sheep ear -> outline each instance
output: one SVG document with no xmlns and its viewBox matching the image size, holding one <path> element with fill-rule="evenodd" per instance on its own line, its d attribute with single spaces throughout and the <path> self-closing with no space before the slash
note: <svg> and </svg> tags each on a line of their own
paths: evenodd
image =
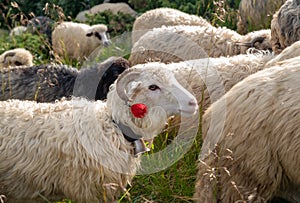
<svg viewBox="0 0 300 203">
<path fill-rule="evenodd" d="M 93 32 L 88 33 L 86 35 L 87 37 L 91 37 L 93 34 Z"/>
<path fill-rule="evenodd" d="M 116 86 L 116 90 L 118 94 L 119 97 L 126 102 L 130 100 L 129 99 L 126 93 L 125 94 L 125 89 L 127 85 L 135 79 L 140 76 L 140 72 L 133 71 L 129 72 L 128 71 L 124 74 L 125 73 L 121 74 L 117 80 Z"/>
<path fill-rule="evenodd" d="M 6 63 L 7 56 L 8 57 L 13 57 L 17 54 L 14 52 L 10 52 L 4 55 L 4 63 Z"/>
<path fill-rule="evenodd" d="M 237 43 L 240 45 L 245 46 L 250 48 L 253 47 L 255 48 L 255 43 L 258 43 L 256 42 L 261 43 L 265 40 L 265 37 L 257 37 L 255 38 L 250 42 L 244 43 Z"/>
</svg>

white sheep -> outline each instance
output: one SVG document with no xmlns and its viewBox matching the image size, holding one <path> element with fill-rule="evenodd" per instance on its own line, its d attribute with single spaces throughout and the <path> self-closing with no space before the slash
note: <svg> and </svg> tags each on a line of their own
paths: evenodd
<svg viewBox="0 0 300 203">
<path fill-rule="evenodd" d="M 269 202 L 274 198 L 282 198 L 289 202 L 300 202 L 300 175 L 299 171 L 300 159 L 300 130 L 299 126 L 300 116 L 300 79 L 300 56 L 279 63 L 271 68 L 261 71 L 248 77 L 236 85 L 219 100 L 210 106 L 204 115 L 202 124 L 203 134 L 205 138 L 202 146 L 194 198 L 196 202 L 202 203 L 221 202 Z"/>
<path fill-rule="evenodd" d="M 297 41 L 300 40 L 299 23 L 300 23 L 299 19 L 300 9 L 300 2 L 297 0 L 287 0 L 281 7 L 273 16 L 273 18 L 271 22 L 271 38 L 272 48 L 274 52 L 278 54 L 279 53 L 288 46 Z"/>
<path fill-rule="evenodd" d="M 245 34 L 249 32 L 249 30 L 257 30 L 270 28 L 270 26 L 273 14 L 280 8 L 286 0 L 258 0 L 260 1 L 254 0 L 241 0 L 239 6 L 239 19 L 237 25 L 237 31 L 241 34 Z"/>
<path fill-rule="evenodd" d="M 33 64 L 33 57 L 31 53 L 27 50 L 23 48 L 17 48 L 13 49 L 6 51 L 0 55 L 0 69 L 11 66 L 32 66 Z"/>
<path fill-rule="evenodd" d="M 164 26 L 187 25 L 191 25 L 204 26 L 206 27 L 211 25 L 208 21 L 203 18 L 199 16 L 193 15 L 171 8 L 157 8 L 145 12 L 141 16 L 137 17 L 133 25 L 132 32 L 132 44 L 133 44 L 139 40 L 141 36 L 145 34 L 146 32 L 151 30 L 154 28 L 158 28 Z"/>
<path fill-rule="evenodd" d="M 135 174 L 140 161 L 140 156 L 134 154 L 138 146 L 142 146 L 142 139 L 147 138 L 151 139 L 161 132 L 165 125 L 169 116 L 179 114 L 190 117 L 195 114 L 198 108 L 195 98 L 185 89 L 181 86 L 170 71 L 163 67 L 157 66 L 139 65 L 126 70 L 111 87 L 106 102 L 100 101 L 93 102 L 78 98 L 74 98 L 70 101 L 59 101 L 55 103 L 38 103 L 31 101 L 8 100 L 0 103 L 0 194 L 6 195 L 7 201 L 16 202 L 34 201 L 39 202 L 46 200 L 53 201 L 68 197 L 74 201 L 82 203 L 95 202 L 111 202 L 115 201 Z M 133 104 L 144 103 L 148 109 L 144 113 L 143 117 L 137 118 L 131 112 Z M 127 135 L 128 130 L 133 131 Z"/>
<path fill-rule="evenodd" d="M 113 14 L 118 15 L 118 13 L 128 14 L 132 16 L 132 17 L 136 17 L 137 13 L 137 12 L 132 9 L 129 5 L 123 2 L 118 2 L 120 3 L 104 3 L 93 6 L 91 9 L 79 12 L 76 17 L 75 19 L 79 21 L 80 22 L 86 22 L 87 20 L 86 16 L 85 15 L 86 13 L 91 14 L 95 14 L 103 12 L 108 10 L 112 12 Z"/>
<path fill-rule="evenodd" d="M 27 31 L 27 27 L 23 26 L 18 26 L 14 27 L 10 32 L 9 35 L 11 37 L 19 35 L 25 33 Z"/>
<path fill-rule="evenodd" d="M 260 50 L 271 50 L 270 37 L 270 30 L 262 30 L 249 33 L 246 35 L 241 35 L 232 30 L 225 28 L 209 26 L 205 27 L 201 26 L 192 26 L 181 25 L 177 26 L 155 28 L 142 36 L 133 46 L 129 60 L 132 65 L 143 63 L 150 61 L 160 61 L 165 63 L 176 62 L 185 60 L 209 57 L 231 56 L 245 53 L 251 46 Z"/>
<path fill-rule="evenodd" d="M 63 22 L 57 26 L 52 33 L 52 43 L 53 51 L 57 54 L 62 57 L 66 57 L 71 59 L 75 59 L 80 61 L 84 59 L 90 55 L 94 50 L 102 44 L 105 46 L 108 46 L 110 42 L 106 34 L 107 30 L 107 26 L 102 24 L 98 24 L 96 25 L 90 26 L 86 24 L 71 22 Z"/>
</svg>

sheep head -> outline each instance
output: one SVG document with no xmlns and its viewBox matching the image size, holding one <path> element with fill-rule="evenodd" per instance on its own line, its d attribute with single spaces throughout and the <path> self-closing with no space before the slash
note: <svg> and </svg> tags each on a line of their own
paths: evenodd
<svg viewBox="0 0 300 203">
<path fill-rule="evenodd" d="M 28 66 L 32 66 L 33 64 L 32 59 L 33 61 L 33 57 L 30 52 L 22 48 L 15 48 L 17 49 L 10 50 L 4 53 L 3 54 L 3 63 L 5 67 L 10 66 L 20 66 L 24 65 Z"/>
<path fill-rule="evenodd" d="M 149 135 L 148 139 L 161 132 L 170 116 L 176 115 L 180 115 L 188 117 L 196 114 L 198 107 L 195 97 L 182 86 L 175 78 L 172 72 L 166 68 L 166 64 L 152 62 L 154 63 L 142 64 L 134 66 L 124 71 L 117 80 L 114 87 L 115 87 L 117 98 L 113 98 L 108 95 L 108 100 L 121 100 L 118 105 L 122 105 L 124 112 L 112 106 L 113 115 L 113 119 L 126 124 L 132 128 L 140 128 L 138 129 L 133 129 L 139 134 Z M 147 108 L 147 113 L 144 117 L 138 119 L 131 114 L 130 107 L 135 104 L 144 104 Z M 123 116 L 124 113 L 127 116 Z"/>
<path fill-rule="evenodd" d="M 242 37 L 242 42 L 238 43 L 240 45 L 244 47 L 244 49 L 253 48 L 260 50 L 267 50 L 272 51 L 271 38 L 271 31 L 269 30 L 261 30 L 257 31 L 251 32 L 246 35 Z M 247 53 L 244 51 L 242 51 L 242 53 Z"/>
<path fill-rule="evenodd" d="M 273 16 L 273 18 L 271 22 L 271 30 L 272 34 L 271 36 L 272 48 L 275 53 L 278 54 L 287 47 L 291 45 L 295 42 L 299 40 L 300 40 L 300 22 L 299 18 L 300 2 L 299 0 L 289 0 L 284 3 L 281 7 Z"/>
<path fill-rule="evenodd" d="M 93 25 L 90 29 L 86 35 L 87 37 L 91 37 L 93 36 L 97 38 L 104 46 L 107 46 L 111 44 L 111 42 L 108 37 L 106 33 L 107 31 L 107 26 L 100 24 L 96 25 Z"/>
</svg>

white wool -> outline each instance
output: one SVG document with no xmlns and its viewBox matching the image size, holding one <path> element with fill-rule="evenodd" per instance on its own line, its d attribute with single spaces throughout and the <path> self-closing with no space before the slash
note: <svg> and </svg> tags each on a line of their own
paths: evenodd
<svg viewBox="0 0 300 203">
<path fill-rule="evenodd" d="M 64 22 L 56 26 L 52 34 L 52 43 L 53 51 L 57 54 L 62 57 L 67 57 L 71 59 L 83 60 L 87 57 L 98 47 L 102 45 L 108 45 L 109 41 L 106 35 L 107 29 L 107 25 L 99 24 L 91 26 L 81 23 L 68 22 Z M 97 33 L 101 36 L 101 40 L 94 35 Z M 87 36 L 87 34 L 92 34 L 92 36 Z"/>
</svg>

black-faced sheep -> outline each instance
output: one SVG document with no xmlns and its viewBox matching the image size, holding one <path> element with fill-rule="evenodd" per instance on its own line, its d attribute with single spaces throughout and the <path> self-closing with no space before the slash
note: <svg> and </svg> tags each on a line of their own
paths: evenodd
<svg viewBox="0 0 300 203">
<path fill-rule="evenodd" d="M 297 41 L 300 39 L 300 30 L 299 32 L 300 24 L 299 18 L 300 12 L 300 1 L 296 0 L 287 0 L 284 5 L 282 5 L 280 9 L 275 13 L 271 22 L 271 38 L 272 48 L 274 52 L 278 54 L 279 53 L 288 46 Z"/>
<path fill-rule="evenodd" d="M 51 36 L 55 23 L 53 20 L 48 17 L 44 16 L 40 16 L 33 18 L 28 21 L 26 31 L 31 33 L 34 34 L 43 34 L 47 36 L 48 43 L 52 44 L 52 36 Z"/>
<path fill-rule="evenodd" d="M 31 101 L 8 100 L 0 103 L 0 194 L 7 195 L 7 202 L 23 202 L 27 200 L 40 202 L 46 199 L 50 201 L 60 200 L 67 197 L 79 203 L 102 202 L 114 202 L 125 189 L 126 185 L 130 183 L 139 165 L 140 157 L 133 154 L 134 148 L 132 143 L 126 139 L 118 125 L 123 123 L 141 138 L 153 138 L 164 128 L 169 116 L 180 114 L 190 117 L 195 114 L 198 108 L 195 98 L 179 84 L 170 71 L 160 66 L 156 66 L 145 68 L 140 65 L 126 70 L 111 87 L 106 102 L 100 101 L 92 102 L 81 98 L 74 98 L 70 101 L 61 101 L 54 103 L 38 103 Z M 143 118 L 137 118 L 132 115 L 130 106 L 137 103 L 144 103 L 148 109 Z"/>
<path fill-rule="evenodd" d="M 151 30 L 154 28 L 158 28 L 164 26 L 187 25 L 191 25 L 202 26 L 206 27 L 211 26 L 211 24 L 203 18 L 199 16 L 193 15 L 188 14 L 173 8 L 158 8 L 147 11 L 140 16 L 136 19 L 133 25 L 132 32 L 132 42 L 133 44 L 139 40 L 141 36 L 145 34 L 146 32 Z"/>
<path fill-rule="evenodd" d="M 273 14 L 281 7 L 286 0 L 258 0 L 260 1 L 254 0 L 241 0 L 240 4 L 239 5 L 239 20 L 237 24 L 237 31 L 241 34 L 245 34 L 249 32 L 249 30 L 257 30 L 270 28 L 270 26 Z"/>
<path fill-rule="evenodd" d="M 56 27 L 52 33 L 52 43 L 53 51 L 57 54 L 62 57 L 66 57 L 70 59 L 75 59 L 80 61 L 86 58 L 98 47 L 102 44 L 107 47 L 110 43 L 110 42 L 106 34 L 107 30 L 107 26 L 102 24 L 98 24 L 96 25 L 90 26 L 86 24 L 71 22 L 63 22 Z"/>
<path fill-rule="evenodd" d="M 111 57 L 104 61 L 105 62 L 95 64 L 88 68 L 83 68 L 79 71 L 75 68 L 63 65 L 43 65 L 27 67 L 13 68 L 12 67 L 0 70 L 0 81 L 1 87 L 0 96 L 0 100 L 14 99 L 29 100 L 34 100 L 40 102 L 52 102 L 63 97 L 80 96 L 93 100 L 101 100 L 106 99 L 109 87 L 125 69 L 129 68 L 129 64 L 126 59 L 119 57 Z"/>
<path fill-rule="evenodd" d="M 300 182 L 299 177 L 300 153 L 300 130 L 299 126 L 300 116 L 300 92 L 299 88 L 300 82 L 300 58 L 296 57 L 279 63 L 275 66 L 252 75 L 236 85 L 219 100 L 208 109 L 203 118 L 202 128 L 205 139 L 202 147 L 196 186 L 195 201 L 200 203 L 211 202 L 268 202 L 275 197 L 280 197 L 290 202 L 300 202 Z"/>
<path fill-rule="evenodd" d="M 6 51 L 0 55 L 0 69 L 4 68 L 4 67 L 23 66 L 32 66 L 33 64 L 33 57 L 31 53 L 27 50 L 23 48 L 17 48 L 10 50 Z"/>
<path fill-rule="evenodd" d="M 76 17 L 75 19 L 79 21 L 80 22 L 86 22 L 87 20 L 85 14 L 95 14 L 103 12 L 108 10 L 112 12 L 112 13 L 116 15 L 119 13 L 128 14 L 134 17 L 137 15 L 137 12 L 132 9 L 129 5 L 123 2 L 118 2 L 120 3 L 104 3 L 97 5 L 93 6 L 91 9 L 79 12 Z"/>
<path fill-rule="evenodd" d="M 160 61 L 166 63 L 202 58 L 210 57 L 231 56 L 245 53 L 251 46 L 260 50 L 271 50 L 270 35 L 270 30 L 262 30 L 249 33 L 243 36 L 232 30 L 225 28 L 218 28 L 211 26 L 206 27 L 198 26 L 186 26 L 180 25 L 178 26 L 155 28 L 142 36 L 133 46 L 129 60 L 130 64 L 132 65 L 149 62 L 150 61 Z"/>
</svg>

